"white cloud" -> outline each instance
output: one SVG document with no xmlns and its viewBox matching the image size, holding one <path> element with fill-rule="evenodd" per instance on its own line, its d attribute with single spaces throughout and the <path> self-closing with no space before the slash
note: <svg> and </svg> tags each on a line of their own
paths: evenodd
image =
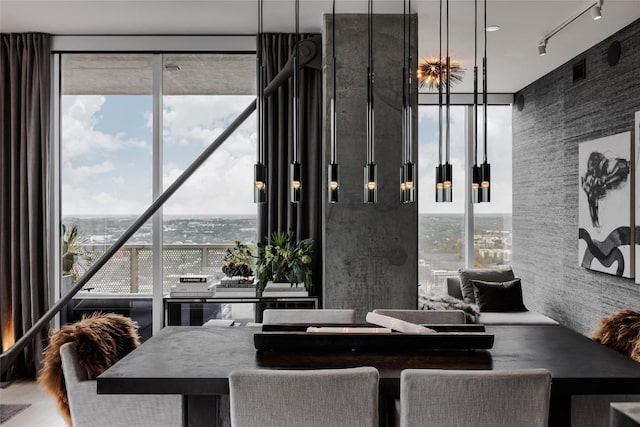
<svg viewBox="0 0 640 427">
<path fill-rule="evenodd" d="M 147 148 L 148 144 L 144 141 L 136 138 L 130 138 L 123 132 L 111 134 L 97 130 L 96 125 L 100 123 L 103 118 L 99 114 L 106 101 L 105 96 L 90 96 L 86 95 L 72 96 L 66 95 L 61 98 L 61 152 L 64 160 L 90 155 L 97 152 L 113 152 L 128 147 Z"/>
</svg>

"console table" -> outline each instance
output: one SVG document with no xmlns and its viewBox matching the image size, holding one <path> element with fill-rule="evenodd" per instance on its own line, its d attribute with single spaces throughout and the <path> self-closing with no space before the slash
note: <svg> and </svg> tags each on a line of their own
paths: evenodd
<svg viewBox="0 0 640 427">
<path fill-rule="evenodd" d="M 250 306 L 249 314 L 246 309 L 242 320 L 260 323 L 262 322 L 262 314 L 265 309 L 318 309 L 318 297 L 260 297 L 246 295 L 248 296 L 233 296 L 202 298 L 164 297 L 165 326 L 199 326 L 211 318 L 223 318 L 228 314 L 224 312 L 224 305 L 237 306 L 242 304 Z"/>
</svg>

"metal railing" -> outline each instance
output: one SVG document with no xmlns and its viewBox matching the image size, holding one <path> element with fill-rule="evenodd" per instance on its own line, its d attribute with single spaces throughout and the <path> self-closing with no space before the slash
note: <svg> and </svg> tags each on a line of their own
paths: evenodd
<svg viewBox="0 0 640 427">
<path fill-rule="evenodd" d="M 152 245 L 142 244 L 129 244 L 123 246 L 87 283 L 83 289 L 107 293 L 152 293 L 153 287 L 152 264 Z M 222 269 L 227 248 L 232 248 L 233 244 L 173 244 L 163 246 L 163 292 L 169 292 L 171 286 L 177 284 L 180 276 L 192 274 L 204 274 L 209 275 L 216 279 L 223 276 Z M 80 276 L 89 267 L 92 259 L 97 259 L 103 255 L 110 245 L 91 245 L 81 245 L 82 253 L 76 263 Z"/>
</svg>

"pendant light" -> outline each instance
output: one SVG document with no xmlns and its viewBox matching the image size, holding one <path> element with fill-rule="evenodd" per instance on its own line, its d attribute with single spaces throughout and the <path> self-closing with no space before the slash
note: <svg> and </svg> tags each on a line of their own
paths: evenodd
<svg viewBox="0 0 640 427">
<path fill-rule="evenodd" d="M 439 27 L 439 52 L 438 71 L 439 75 L 438 90 L 438 151 L 438 164 L 436 167 L 435 175 L 436 179 L 436 202 L 444 202 L 444 196 L 443 170 L 442 157 L 442 133 L 442 120 L 443 98 L 443 91 L 442 48 L 442 0 L 440 0 Z"/>
<path fill-rule="evenodd" d="M 257 162 L 254 166 L 254 178 L 255 182 L 254 193 L 254 203 L 265 203 L 267 200 L 267 169 L 265 165 L 265 137 L 264 114 L 265 116 L 264 101 L 265 71 L 264 72 L 262 41 L 263 31 L 263 0 L 258 0 L 258 40 L 257 69 L 256 68 L 257 81 Z"/>
<path fill-rule="evenodd" d="M 367 70 L 368 74 L 367 89 L 367 149 L 366 164 L 364 168 L 364 203 L 377 203 L 377 166 L 374 159 L 374 143 L 375 139 L 374 134 L 374 78 L 373 55 L 372 45 L 373 23 L 373 0 L 368 0 L 368 66 Z"/>
<path fill-rule="evenodd" d="M 480 202 L 490 202 L 490 165 L 487 161 L 487 113 L 488 107 L 487 84 L 487 34 L 486 30 L 487 24 L 486 12 L 487 6 L 486 0 L 484 0 L 484 46 L 483 69 L 483 82 L 484 124 L 483 122 L 484 130 L 484 151 L 483 162 L 480 169 L 481 176 L 480 193 Z"/>
<path fill-rule="evenodd" d="M 477 164 L 478 148 L 478 87 L 477 70 L 478 72 L 477 63 L 477 22 L 478 18 L 477 13 L 477 6 L 478 0 L 474 0 L 474 7 L 474 70 L 473 68 L 474 76 L 473 113 L 474 117 L 474 163 L 472 167 L 472 189 L 471 194 L 473 203 L 480 203 L 480 198 L 481 172 L 480 168 Z"/>
<path fill-rule="evenodd" d="M 293 130 L 294 134 L 293 155 L 293 161 L 290 166 L 291 184 L 291 202 L 296 203 L 301 202 L 302 196 L 302 190 L 301 169 L 299 161 L 300 141 L 300 122 L 299 111 L 300 107 L 299 84 L 299 0 L 295 0 L 295 33 L 294 46 L 295 50 L 294 61 L 293 87 L 294 95 L 294 105 Z"/>
<path fill-rule="evenodd" d="M 332 94 L 330 107 L 331 111 L 330 135 L 331 159 L 328 170 L 328 201 L 331 203 L 337 203 L 339 200 L 339 167 L 337 161 L 337 149 L 336 126 L 337 121 L 336 108 L 336 71 L 335 38 L 335 0 L 333 0 L 332 5 L 332 90 Z"/>
<path fill-rule="evenodd" d="M 449 52 L 449 0 L 446 1 L 446 33 L 447 37 L 446 44 L 446 126 L 445 163 L 442 168 L 442 178 L 443 184 L 444 202 L 452 202 L 452 166 L 450 162 L 450 86 L 451 82 L 450 75 L 451 72 L 450 68 L 451 62 Z"/>
<path fill-rule="evenodd" d="M 412 80 L 411 34 L 411 0 L 408 0 L 408 14 L 407 11 L 407 2 L 403 0 L 403 52 L 405 65 L 403 68 L 403 81 L 402 142 L 402 165 L 400 169 L 400 195 L 402 203 L 410 203 L 414 202 L 415 196 L 415 187 L 414 182 L 415 168 L 412 159 L 412 103 L 411 99 L 412 93 Z"/>
</svg>

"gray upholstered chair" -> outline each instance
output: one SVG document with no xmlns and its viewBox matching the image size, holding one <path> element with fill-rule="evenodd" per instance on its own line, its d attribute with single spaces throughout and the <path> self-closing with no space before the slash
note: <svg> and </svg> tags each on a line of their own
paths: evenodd
<svg viewBox="0 0 640 427">
<path fill-rule="evenodd" d="M 316 370 L 244 370 L 232 372 L 229 379 L 231 406 L 231 423 L 233 427 L 275 426 L 284 427 L 296 427 L 300 426 L 313 427 L 378 427 L 378 371 L 370 366 L 359 368 Z"/>
<path fill-rule="evenodd" d="M 551 376 L 549 372 L 543 369 L 510 371 L 462 371 L 419 369 L 409 369 L 401 372 L 400 409 L 400 427 L 408 427 L 430 425 L 441 427 L 456 426 L 493 427 L 546 427 L 548 420 Z"/>
<path fill-rule="evenodd" d="M 93 380 L 88 380 L 86 371 L 79 363 L 74 343 L 66 343 L 60 347 L 60 352 L 63 372 L 73 427 L 124 427 L 135 426 L 139 427 L 174 426 L 182 426 L 182 401 L 181 396 L 163 395 L 117 395 L 97 394 L 97 382 Z"/>
<path fill-rule="evenodd" d="M 374 312 L 375 313 L 392 317 L 409 322 L 417 324 L 466 324 L 465 313 L 461 310 L 411 310 L 389 309 L 375 309 Z"/>
<path fill-rule="evenodd" d="M 351 309 L 324 309 L 320 310 L 300 309 L 268 309 L 263 311 L 263 324 L 268 325 L 277 324 L 300 323 L 338 324 L 342 325 L 355 323 L 355 310 Z"/>
</svg>

